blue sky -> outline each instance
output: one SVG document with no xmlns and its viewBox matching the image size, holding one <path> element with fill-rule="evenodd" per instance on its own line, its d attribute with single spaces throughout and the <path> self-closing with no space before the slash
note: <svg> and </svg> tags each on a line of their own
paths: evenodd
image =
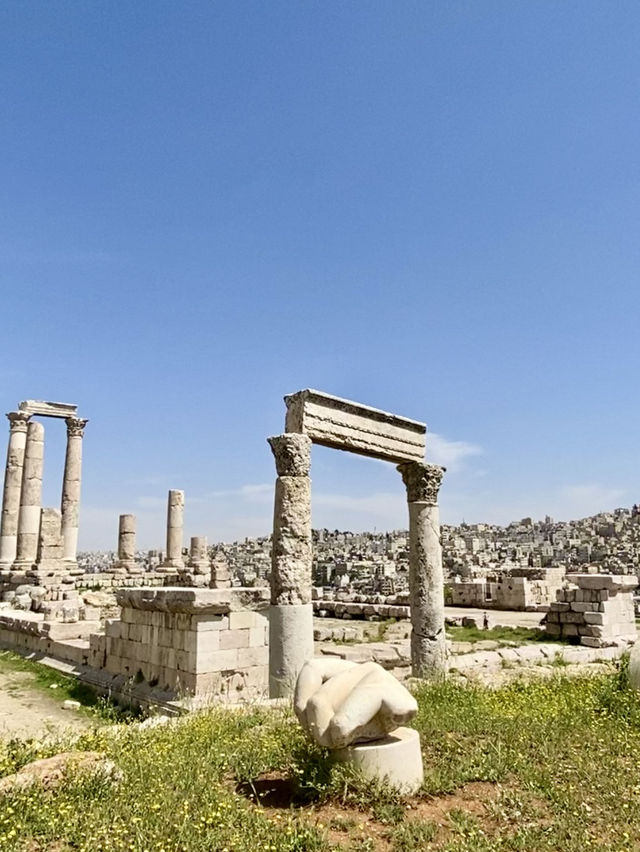
<svg viewBox="0 0 640 852">
<path fill-rule="evenodd" d="M 200 2 L 23 2 L 0 8 L 0 179 L 1 395 L 6 412 L 26 397 L 76 402 L 87 418 L 80 547 L 114 547 L 119 512 L 137 513 L 141 547 L 162 546 L 167 488 L 186 490 L 186 534 L 228 540 L 270 531 L 274 464 L 265 438 L 284 429 L 284 394 L 310 386 L 428 422 L 427 458 L 450 467 L 440 494 L 443 521 L 507 521 L 527 515 L 572 518 L 640 501 L 638 358 L 640 242 L 640 10 L 636 3 L 552 2 Z M 314 525 L 382 530 L 405 526 L 404 489 L 394 467 L 319 448 L 313 454 Z M 64 441 L 62 424 L 47 421 L 45 504 L 58 503 Z"/>
</svg>

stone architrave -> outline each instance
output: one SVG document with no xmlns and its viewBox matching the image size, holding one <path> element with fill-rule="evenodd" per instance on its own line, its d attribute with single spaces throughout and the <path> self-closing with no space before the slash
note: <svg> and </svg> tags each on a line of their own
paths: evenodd
<svg viewBox="0 0 640 852">
<path fill-rule="evenodd" d="M 0 529 L 0 570 L 10 568 L 16 558 L 19 510 L 28 423 L 31 414 L 19 411 L 6 414 L 10 424 L 10 432 L 5 473 L 2 510 Z"/>
<path fill-rule="evenodd" d="M 275 488 L 271 578 L 270 636 L 269 643 L 270 665 L 270 697 L 292 696 L 298 675 L 305 662 L 313 657 L 313 629 L 311 596 L 312 580 L 311 485 L 309 478 L 311 439 L 304 434 L 284 434 L 267 439 L 274 455 L 278 477 Z"/>
<path fill-rule="evenodd" d="M 64 561 L 75 564 L 77 560 L 78 524 L 78 513 L 80 498 L 81 483 L 82 451 L 84 429 L 88 420 L 69 415 L 65 420 L 67 427 L 67 440 L 61 504 L 62 522 L 62 533 L 64 541 Z"/>
<path fill-rule="evenodd" d="M 348 400 L 343 399 L 316 390 L 306 389 L 284 397 L 287 408 L 285 427 L 285 433 L 305 433 L 316 444 L 360 454 L 397 463 L 412 461 L 424 461 L 426 424 Z"/>
<path fill-rule="evenodd" d="M 424 678 L 440 678 L 446 673 L 446 647 L 444 609 L 444 584 L 438 501 L 438 493 L 445 467 L 417 462 L 411 462 L 397 465 L 406 487 L 409 511 L 410 572 L 409 577 L 410 606 L 412 627 L 411 642 L 411 654 L 412 676 Z"/>
<path fill-rule="evenodd" d="M 231 575 L 227 558 L 222 548 L 219 548 L 214 555 L 210 567 L 210 588 L 231 588 Z"/>
<path fill-rule="evenodd" d="M 184 570 L 184 560 L 182 551 L 183 545 L 183 530 L 184 508 L 185 501 L 183 490 L 169 490 L 168 495 L 166 553 L 164 561 L 157 570 L 166 573 L 176 572 Z"/>
<path fill-rule="evenodd" d="M 114 568 L 118 573 L 135 574 L 142 573 L 142 569 L 136 561 L 136 516 L 132 514 L 121 514 L 119 518 L 118 541 L 118 556 Z"/>
<path fill-rule="evenodd" d="M 21 498 L 18 525 L 17 552 L 13 568 L 18 571 L 31 569 L 37 559 L 41 512 L 42 486 L 44 455 L 44 426 L 38 422 L 30 422 L 28 425 L 21 490 Z"/>
</svg>

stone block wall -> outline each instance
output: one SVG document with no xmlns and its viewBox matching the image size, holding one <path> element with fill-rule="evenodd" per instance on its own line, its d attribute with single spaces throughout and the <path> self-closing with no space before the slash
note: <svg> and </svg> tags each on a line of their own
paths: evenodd
<svg viewBox="0 0 640 852">
<path fill-rule="evenodd" d="M 211 589 L 166 588 L 120 589 L 116 596 L 121 609 L 121 619 L 106 621 L 104 636 L 91 636 L 89 663 L 115 676 L 123 675 L 138 683 L 146 682 L 151 687 L 179 696 L 190 695 L 200 699 L 222 698 L 233 701 L 264 697 L 268 688 L 268 623 L 266 615 L 269 590 L 256 588 Z"/>
<path fill-rule="evenodd" d="M 487 609 L 518 610 L 535 610 L 548 607 L 555 599 L 557 590 L 561 587 L 564 577 L 564 569 L 533 570 L 529 569 L 516 569 L 512 574 L 506 575 L 497 574 L 474 580 L 460 581 L 451 580 L 447 582 L 447 604 L 455 606 L 466 606 Z"/>
<path fill-rule="evenodd" d="M 633 591 L 638 584 L 635 576 L 623 575 L 569 574 L 566 579 L 573 585 L 557 592 L 557 600 L 551 604 L 546 617 L 546 632 L 550 637 L 566 639 L 591 647 L 602 647 L 635 641 L 637 637 L 633 600 Z"/>
</svg>

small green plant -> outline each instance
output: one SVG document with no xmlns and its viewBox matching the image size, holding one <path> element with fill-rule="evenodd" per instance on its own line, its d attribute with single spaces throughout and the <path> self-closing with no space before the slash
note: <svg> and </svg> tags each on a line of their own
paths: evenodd
<svg viewBox="0 0 640 852">
<path fill-rule="evenodd" d="M 389 836 L 392 846 L 393 852 L 416 852 L 424 848 L 424 844 L 430 843 L 435 840 L 438 830 L 438 826 L 431 821 L 421 822 L 413 820 L 409 820 L 397 826 Z"/>
</svg>

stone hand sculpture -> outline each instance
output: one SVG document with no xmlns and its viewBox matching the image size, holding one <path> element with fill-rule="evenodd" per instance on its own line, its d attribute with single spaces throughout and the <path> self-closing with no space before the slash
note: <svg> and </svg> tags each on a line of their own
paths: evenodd
<svg viewBox="0 0 640 852">
<path fill-rule="evenodd" d="M 333 749 L 341 749 L 353 743 L 382 739 L 390 732 L 409 721 L 417 713 L 417 702 L 403 685 L 376 663 L 358 664 L 335 658 L 311 659 L 302 668 L 297 680 L 294 698 L 294 708 L 301 725 L 318 744 Z"/>
</svg>

